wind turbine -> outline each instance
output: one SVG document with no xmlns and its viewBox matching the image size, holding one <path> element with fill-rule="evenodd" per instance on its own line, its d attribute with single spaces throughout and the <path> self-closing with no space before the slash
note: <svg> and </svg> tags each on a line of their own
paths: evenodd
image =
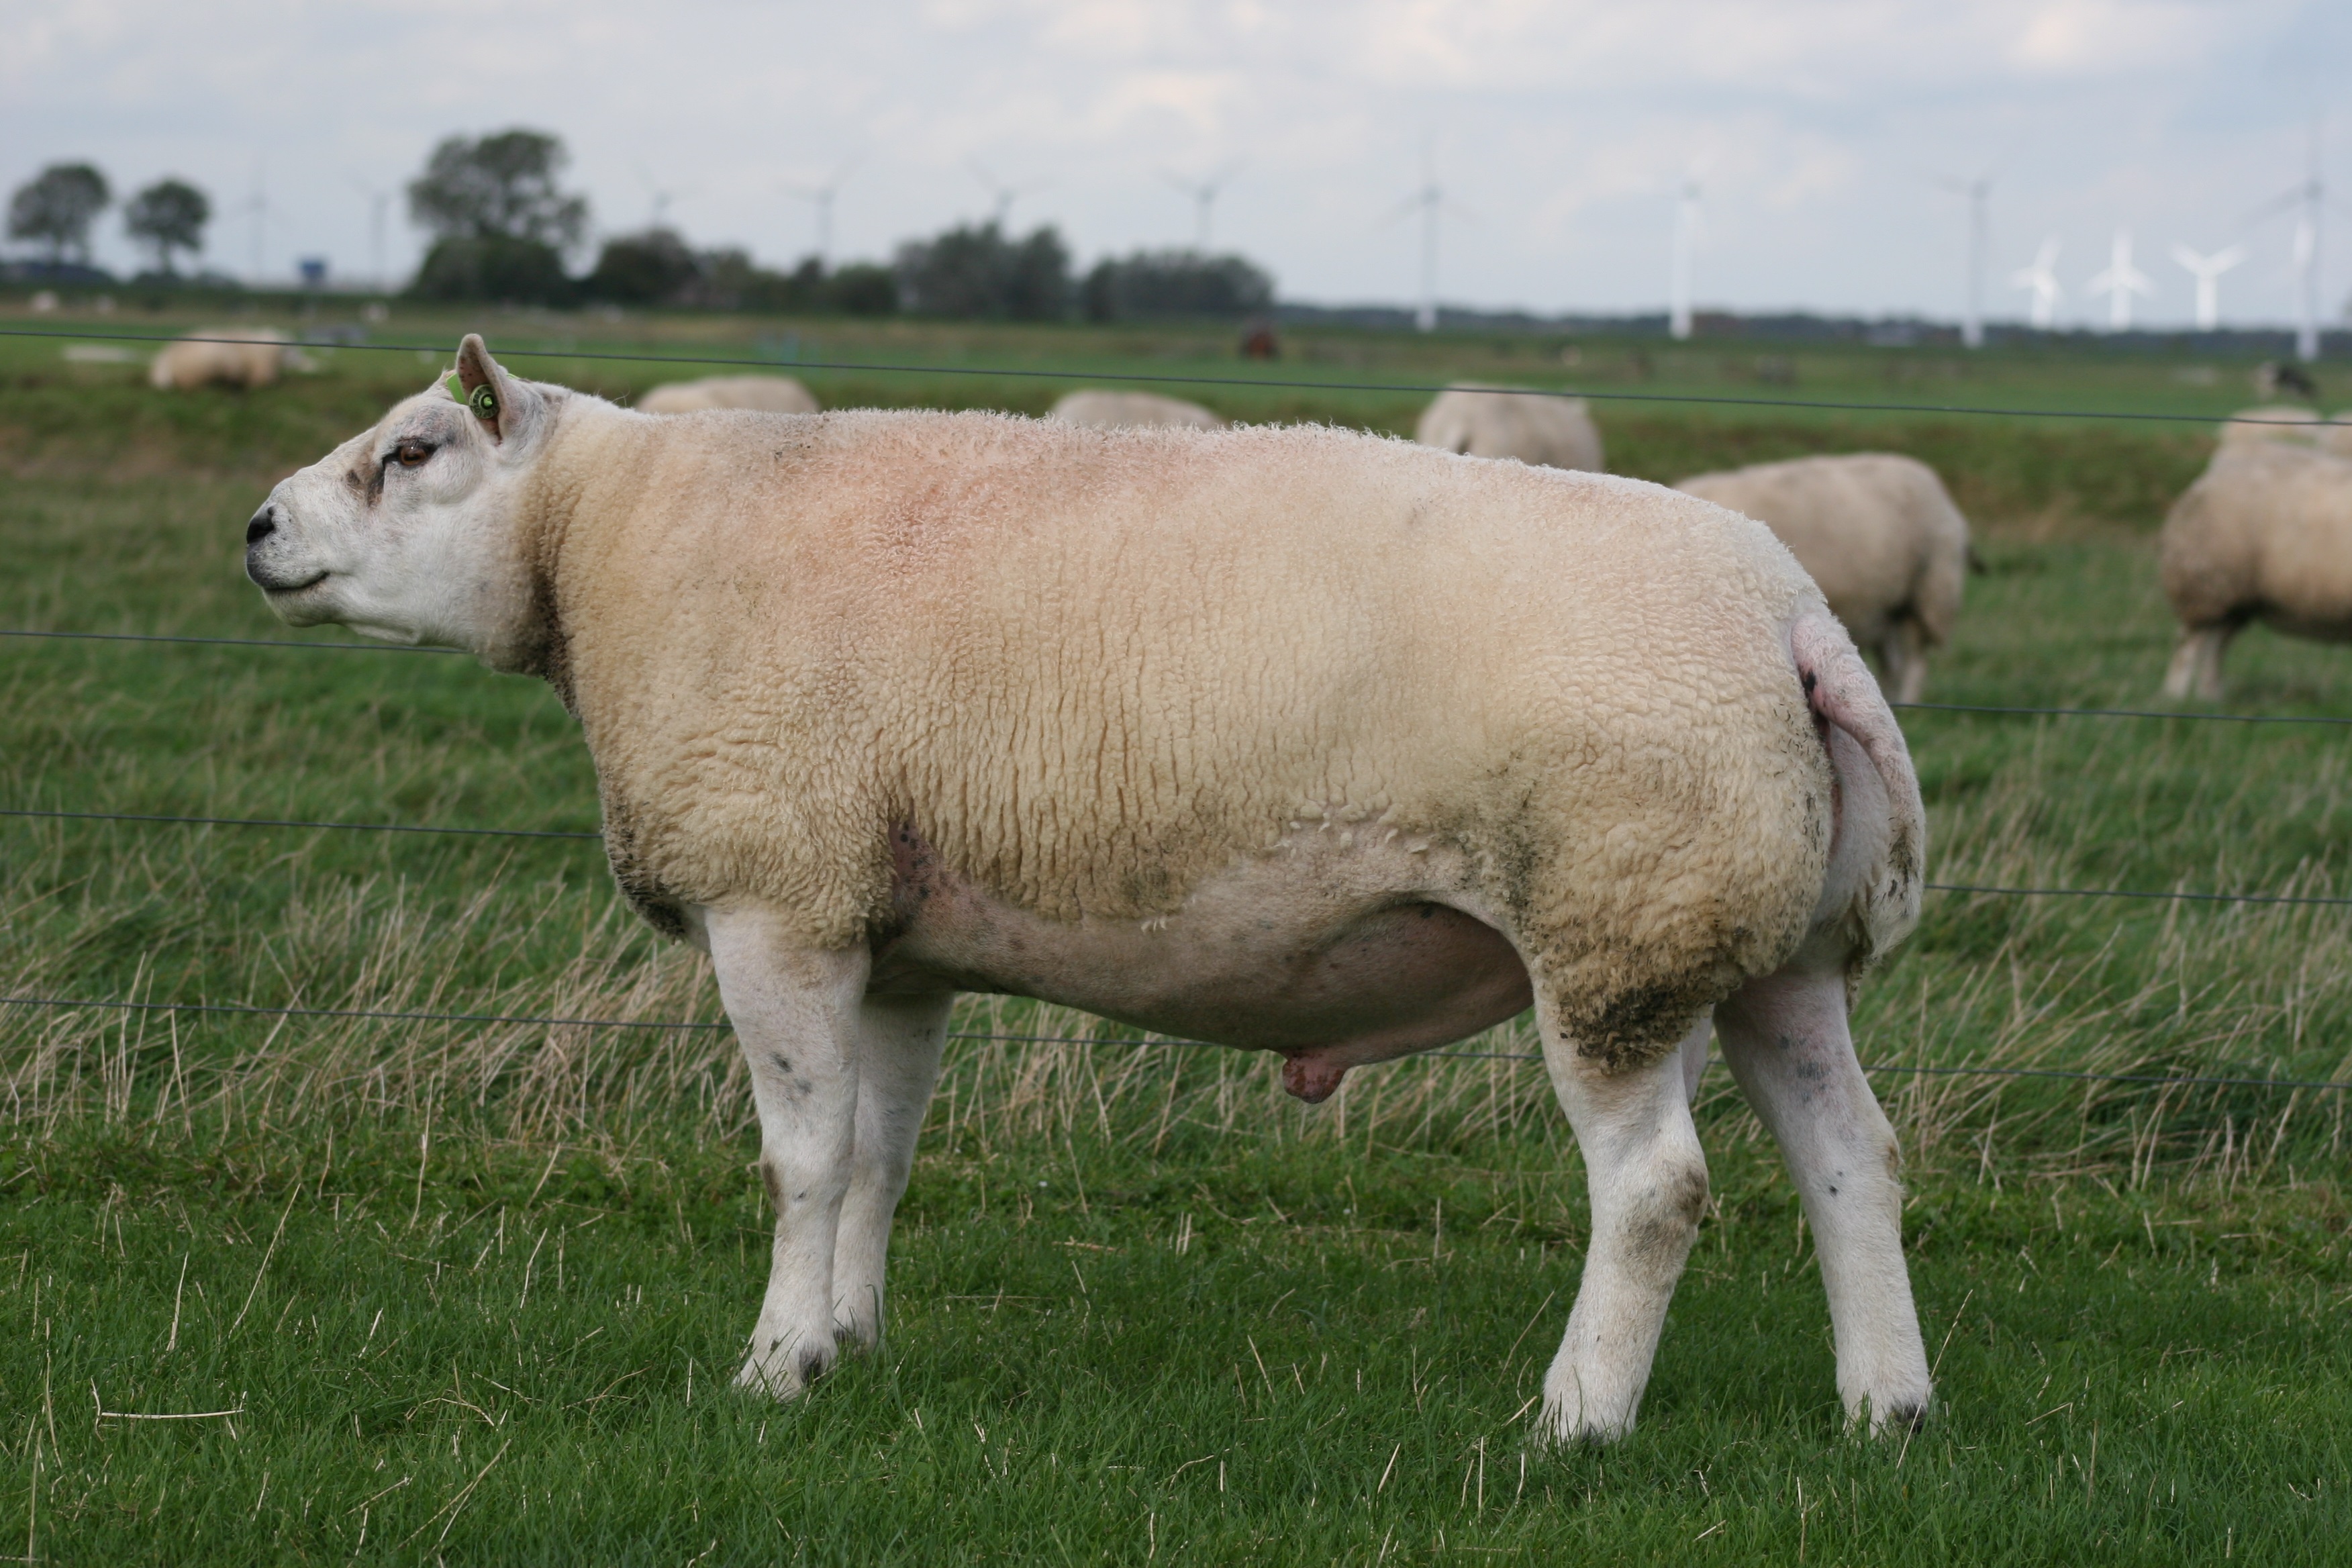
<svg viewBox="0 0 2352 1568">
<path fill-rule="evenodd" d="M 1045 189 L 1051 181 L 1040 180 L 1022 184 L 1010 184 L 1000 180 L 977 158 L 967 160 L 967 170 L 990 192 L 994 203 L 992 219 L 993 225 L 1001 229 L 1007 226 L 1013 204 L 1019 196 Z"/>
<path fill-rule="evenodd" d="M 1423 172 L 1421 184 L 1388 216 L 1391 220 L 1417 211 L 1421 216 L 1422 242 L 1420 299 L 1415 310 L 1415 330 L 1423 332 L 1434 331 L 1438 318 L 1437 293 L 1440 222 L 1444 211 L 1455 205 L 1449 201 L 1436 174 L 1433 138 L 1424 141 Z"/>
<path fill-rule="evenodd" d="M 2047 331 L 2053 325 L 2056 304 L 2063 291 L 2054 270 L 2054 264 L 2062 247 L 2059 237 L 2050 236 L 2043 239 L 2032 264 L 2011 274 L 2011 282 L 2013 288 L 2031 290 L 2033 296 L 2030 310 L 2031 324 L 2037 330 Z"/>
<path fill-rule="evenodd" d="M 648 167 L 639 165 L 636 172 L 649 196 L 649 211 L 646 227 L 648 233 L 667 227 L 667 213 L 675 201 L 695 195 L 693 189 L 675 190 L 663 188 Z"/>
<path fill-rule="evenodd" d="M 788 184 L 784 188 L 791 195 L 812 203 L 816 221 L 815 256 L 821 268 L 829 268 L 835 201 L 846 180 L 860 160 L 853 157 L 838 166 L 829 179 L 821 184 Z"/>
<path fill-rule="evenodd" d="M 2202 255 L 2178 242 L 2171 248 L 2171 258 L 2195 279 L 2195 324 L 2200 331 L 2213 331 L 2218 326 L 2218 280 L 2222 275 L 2246 260 L 2248 253 L 2242 245 L 2233 245 L 2210 256 Z"/>
<path fill-rule="evenodd" d="M 2248 221 L 2254 221 L 2290 208 L 2299 208 L 2293 253 L 2298 296 L 2296 356 L 2305 363 L 2319 357 L 2320 239 L 2326 193 L 2321 171 L 2322 122 L 2315 119 L 2311 135 L 2307 177 L 2256 210 Z"/>
<path fill-rule="evenodd" d="M 1188 180 L 1172 171 L 1164 168 L 1159 172 L 1165 182 L 1194 201 L 1196 220 L 1195 250 L 1204 255 L 1209 251 L 1212 233 L 1212 210 L 1215 197 L 1238 171 L 1242 164 L 1236 160 L 1223 166 L 1202 179 Z"/>
<path fill-rule="evenodd" d="M 375 185 L 355 174 L 347 174 L 348 183 L 370 202 L 370 236 L 372 268 L 371 279 L 373 287 L 380 290 L 389 288 L 385 250 L 387 210 L 393 193 Z"/>
<path fill-rule="evenodd" d="M 2113 238 L 2109 268 L 2095 276 L 2086 286 L 2088 292 L 2095 295 L 2104 293 L 2109 297 L 2109 330 L 2117 331 L 2129 331 L 2133 323 L 2131 298 L 2135 295 L 2154 296 L 2156 285 L 2133 265 L 2131 234 L 2119 228 Z"/>
<path fill-rule="evenodd" d="M 1967 196 L 1969 205 L 1967 306 L 1962 321 L 1962 343 L 1969 350 L 1983 346 L 1983 284 L 1989 242 L 1988 202 L 1994 177 L 1990 171 L 1969 182 L 1945 175 L 1937 182 L 1947 190 Z"/>
<path fill-rule="evenodd" d="M 241 210 L 251 219 L 251 285 L 258 289 L 263 279 L 267 219 L 268 209 L 266 184 L 266 154 L 256 156 L 253 193 Z"/>
<path fill-rule="evenodd" d="M 1672 339 L 1686 342 L 1693 334 L 1693 304 L 1695 253 L 1702 221 L 1698 172 L 1695 167 L 1684 179 L 1677 200 L 1671 261 L 1669 301 L 1669 330 Z"/>
</svg>

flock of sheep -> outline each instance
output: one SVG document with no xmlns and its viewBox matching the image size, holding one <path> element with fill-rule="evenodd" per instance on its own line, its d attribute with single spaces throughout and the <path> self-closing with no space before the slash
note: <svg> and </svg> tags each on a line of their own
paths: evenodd
<svg viewBox="0 0 2352 1568">
<path fill-rule="evenodd" d="M 2235 634 L 2256 619 L 2284 634 L 2334 642 L 2352 640 L 2352 424 L 2330 424 L 2305 407 L 2252 409 L 2226 425 L 2210 467 L 2170 510 L 2160 539 L 2160 577 L 2182 631 L 2163 686 L 2166 696 L 2219 700 L 2222 658 Z M 1898 454 L 1861 453 L 1814 457 L 1688 477 L 1675 488 L 1762 521 L 1797 556 L 1860 647 L 1875 657 L 1891 699 L 1916 702 L 1924 692 L 1927 652 L 1949 638 L 1974 557 L 1966 521 L 1930 467 Z M 1605 472 L 1603 441 L 1583 400 L 1517 390 L 1457 386 L 1438 395 L 1417 422 L 1415 441 L 1452 452 L 1588 472 Z M 203 329 L 157 353 L 149 378 L 158 390 L 270 385 L 292 364 L 295 352 L 274 329 Z M 754 374 L 660 384 L 636 401 L 641 411 L 668 415 L 729 407 L 784 414 L 818 412 L 818 400 L 792 377 Z M 1225 420 L 1200 405 L 1149 393 L 1084 390 L 1065 395 L 1046 417 L 1087 427 L 1224 427 Z"/>
</svg>

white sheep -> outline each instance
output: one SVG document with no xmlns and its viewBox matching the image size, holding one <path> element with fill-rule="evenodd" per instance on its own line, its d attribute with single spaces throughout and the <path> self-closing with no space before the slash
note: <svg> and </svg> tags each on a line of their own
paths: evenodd
<svg viewBox="0 0 2352 1568">
<path fill-rule="evenodd" d="M 819 411 L 818 402 L 801 382 L 792 377 L 766 374 L 717 376 L 657 385 L 637 399 L 635 406 L 646 414 L 673 415 L 702 411 L 737 409 L 782 414 L 812 414 Z"/>
<path fill-rule="evenodd" d="M 2259 444 L 2284 444 L 2313 448 L 2352 458 L 2352 410 L 2324 417 L 2315 410 L 2298 405 L 2269 405 L 2242 410 L 2218 427 L 2218 445 L 2225 448 Z"/>
<path fill-rule="evenodd" d="M 149 384 L 159 391 L 186 391 L 214 385 L 242 389 L 273 385 L 286 370 L 294 367 L 284 332 L 272 327 L 243 325 L 203 328 L 160 349 L 149 367 Z"/>
<path fill-rule="evenodd" d="M 1069 393 L 1056 401 L 1045 418 L 1060 423 L 1098 429 L 1171 427 L 1217 429 L 1227 427 L 1224 419 L 1197 404 L 1149 393 L 1087 389 Z"/>
<path fill-rule="evenodd" d="M 1924 689 L 1927 650 L 1947 641 L 1958 616 L 1970 556 L 1967 522 L 1932 468 L 1896 454 L 1851 454 L 1807 458 L 1696 476 L 1680 481 L 1676 488 L 1761 521 L 1786 543 L 1820 586 L 1832 610 L 1863 647 L 1877 650 L 1885 684 L 1898 701 L 1917 701 Z"/>
<path fill-rule="evenodd" d="M 2158 542 L 2161 584 L 2182 630 L 2163 686 L 2166 696 L 2219 700 L 2222 693 L 2221 665 L 2230 642 L 2248 623 L 2258 620 L 2286 635 L 2327 641 L 2352 641 L 2352 457 L 2286 441 L 2222 443 L 2200 477 L 2169 509 Z"/>
<path fill-rule="evenodd" d="M 2320 436 L 2320 416 L 2311 408 L 2296 405 L 2266 405 L 2242 410 L 2218 427 L 2218 444 L 2226 447 L 2264 443 L 2312 444 Z"/>
<path fill-rule="evenodd" d="M 750 1072 L 775 1226 L 770 1279 L 740 1383 L 787 1396 L 880 1327 L 887 1243 L 959 991 L 1031 995 L 1166 1034 L 1280 1053 L 1289 1090 L 1319 1100 L 1353 1068 L 1444 1045 L 1533 1007 L 1549 1072 L 1584 1153 L 1593 1212 L 1580 1288 L 1544 1388 L 1543 1432 L 1607 1438 L 1632 1427 L 1668 1303 L 1706 1201 L 1706 1172 L 1687 1100 L 1713 1021 L 1740 1086 L 1780 1142 L 1819 1247 L 1845 1409 L 1877 1428 L 1919 1418 L 1930 1384 L 1901 1248 L 1897 1150 L 1848 1036 L 1849 985 L 1916 922 L 1926 852 L 1921 801 L 1900 730 L 1851 642 L 1788 551 L 1751 520 L 1648 483 L 1472 460 L 1326 426 L 1095 432 L 987 414 L 865 411 L 800 419 L 741 413 L 667 420 L 509 375 L 468 336 L 455 373 L 276 489 L 247 526 L 247 571 L 283 620 L 469 648 L 496 668 L 544 676 L 581 721 L 598 771 L 607 851 L 622 889 L 652 923 L 706 947 Z"/>
<path fill-rule="evenodd" d="M 1437 395 L 1420 416 L 1413 439 L 1422 445 L 1474 457 L 1517 459 L 1527 464 L 1592 472 L 1605 471 L 1602 440 L 1583 399 L 1536 392 L 1455 384 Z"/>
</svg>

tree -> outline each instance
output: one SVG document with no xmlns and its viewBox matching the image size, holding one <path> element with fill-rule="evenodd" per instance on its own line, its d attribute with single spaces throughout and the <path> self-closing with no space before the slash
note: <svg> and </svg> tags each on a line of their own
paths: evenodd
<svg viewBox="0 0 2352 1568">
<path fill-rule="evenodd" d="M 10 238 L 34 241 L 46 245 L 52 266 L 62 263 L 68 254 L 87 264 L 90 226 L 111 200 L 111 192 L 101 172 L 89 163 L 52 164 L 14 193 L 9 207 L 8 232 Z"/>
<path fill-rule="evenodd" d="M 406 188 L 411 220 L 436 236 L 410 291 L 418 298 L 452 300 L 485 299 L 550 305 L 569 303 L 573 289 L 564 271 L 562 251 L 579 242 L 589 216 L 586 198 L 560 190 L 556 177 L 569 158 L 558 137 L 520 128 L 476 139 L 454 135 L 436 145 L 424 172 Z"/>
<path fill-rule="evenodd" d="M 179 179 L 166 178 L 139 192 L 124 207 L 124 227 L 133 240 L 154 252 L 159 271 L 168 276 L 174 274 L 173 255 L 180 250 L 194 253 L 203 249 L 202 232 L 211 215 L 210 203 L 202 191 Z"/>
<path fill-rule="evenodd" d="M 1013 241 L 992 221 L 978 226 L 959 226 L 929 240 L 908 242 L 899 248 L 896 265 L 901 303 L 918 313 L 948 317 L 1025 320 L 1058 320 L 1067 313 L 1070 292 L 1069 255 L 1056 230 L 1050 226 L 1040 227 L 1024 239 Z"/>
<path fill-rule="evenodd" d="M 1274 280 L 1265 271 L 1238 255 L 1210 256 L 1188 249 L 1154 252 L 1139 251 L 1123 259 L 1104 258 L 1087 275 L 1084 286 L 1086 314 L 1094 321 L 1106 321 L 1153 316 L 1242 317 L 1268 309 L 1274 298 Z"/>
<path fill-rule="evenodd" d="M 563 193 L 555 180 L 569 157 L 558 136 L 518 128 L 477 139 L 451 136 L 436 146 L 424 172 L 406 187 L 411 219 L 440 238 L 520 238 L 562 249 L 577 244 L 586 226 L 589 205 L 583 196 Z"/>
</svg>

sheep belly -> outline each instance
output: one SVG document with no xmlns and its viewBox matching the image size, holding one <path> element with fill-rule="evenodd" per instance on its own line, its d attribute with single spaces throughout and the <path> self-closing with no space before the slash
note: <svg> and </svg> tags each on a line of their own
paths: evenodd
<svg viewBox="0 0 2352 1568">
<path fill-rule="evenodd" d="M 878 992 L 968 991 L 1027 996 L 1075 1007 L 1153 1032 L 1286 1056 L 1285 1086 L 1304 1100 L 1320 1100 L 1335 1090 L 1348 1068 L 1444 1046 L 1512 1017 L 1531 1004 L 1531 982 L 1513 946 L 1491 925 L 1429 896 L 1450 858 L 1391 847 L 1339 846 L 1325 834 L 1244 863 L 1199 887 L 1180 910 L 1160 920 L 1055 921 L 996 898 L 945 868 L 910 829 L 897 843 L 896 928 L 877 937 L 871 988 Z"/>
</svg>

